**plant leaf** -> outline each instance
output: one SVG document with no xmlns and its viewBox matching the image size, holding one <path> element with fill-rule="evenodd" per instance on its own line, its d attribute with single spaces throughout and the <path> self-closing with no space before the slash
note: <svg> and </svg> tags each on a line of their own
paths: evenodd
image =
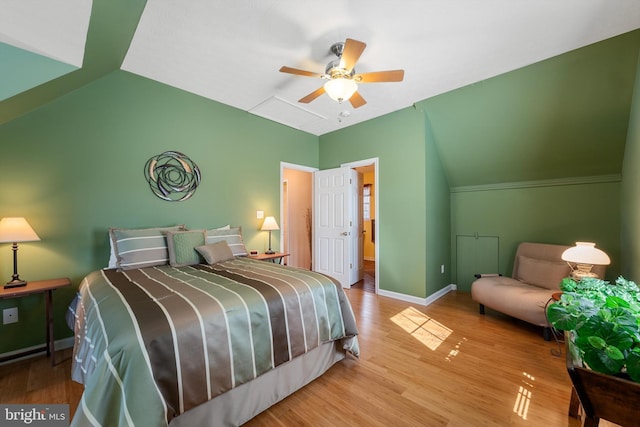
<svg viewBox="0 0 640 427">
<path fill-rule="evenodd" d="M 563 292 L 572 292 L 576 289 L 577 285 L 577 283 L 572 279 L 568 277 L 564 278 L 563 278 L 559 286 L 560 288 Z"/>
<path fill-rule="evenodd" d="M 610 359 L 617 360 L 624 360 L 624 355 L 617 347 L 613 346 L 606 346 L 605 350 L 606 354 Z"/>
<path fill-rule="evenodd" d="M 624 299 L 618 296 L 612 295 L 608 296 L 607 296 L 605 304 L 607 308 L 622 307 L 628 308 L 630 307 L 630 303 Z"/>
<path fill-rule="evenodd" d="M 602 349 L 608 346 L 606 342 L 603 338 L 596 336 L 588 336 L 587 339 L 590 345 L 595 348 L 598 349 Z"/>
<path fill-rule="evenodd" d="M 596 371 L 610 375 L 619 373 L 624 364 L 622 361 L 610 358 L 604 350 L 597 350 L 593 349 L 584 353 L 583 360 L 590 368 Z"/>
<path fill-rule="evenodd" d="M 571 330 L 576 329 L 579 319 L 577 316 L 573 315 L 567 307 L 561 304 L 554 304 L 549 305 L 547 309 L 547 314 L 549 321 L 556 329 L 563 330 Z"/>
<path fill-rule="evenodd" d="M 626 365 L 627 369 L 627 372 L 632 379 L 637 382 L 640 382 L 640 349 L 635 347 L 634 351 L 630 352 L 628 356 Z"/>
</svg>

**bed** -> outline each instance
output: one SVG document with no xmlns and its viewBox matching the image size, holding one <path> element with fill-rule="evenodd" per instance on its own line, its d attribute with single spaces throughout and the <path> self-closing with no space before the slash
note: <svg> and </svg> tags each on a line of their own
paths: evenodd
<svg viewBox="0 0 640 427">
<path fill-rule="evenodd" d="M 210 426 L 241 425 L 257 414 L 315 379 L 348 354 L 359 356 L 355 318 L 349 302 L 341 286 L 332 278 L 314 272 L 251 259 L 228 252 L 231 245 L 224 243 L 228 255 L 221 259 L 200 259 L 198 263 L 163 262 L 140 268 L 118 266 L 90 273 L 81 283 L 77 297 L 70 308 L 73 314 L 75 337 L 72 378 L 86 386 L 72 422 L 74 426 L 94 425 L 111 426 L 139 425 L 146 426 Z M 220 246 L 209 241 L 205 232 L 204 247 Z M 190 244 L 192 250 L 203 241 L 198 240 Z"/>
</svg>

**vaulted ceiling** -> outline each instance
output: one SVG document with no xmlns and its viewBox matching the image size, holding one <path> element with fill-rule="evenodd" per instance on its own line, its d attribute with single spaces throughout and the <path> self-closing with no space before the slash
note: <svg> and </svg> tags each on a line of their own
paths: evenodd
<svg viewBox="0 0 640 427">
<path fill-rule="evenodd" d="M 528 181 L 587 179 L 620 179 L 640 42 L 640 0 L 538 0 L 534 1 L 492 0 L 409 0 L 396 4 L 378 0 L 365 2 L 334 0 L 313 3 L 288 0 L 235 1 L 205 0 L 172 1 L 168 0 L 59 0 L 54 3 L 37 0 L 2 0 L 0 31 L 0 126 L 118 69 L 133 73 L 319 136 L 411 106 L 424 111 L 450 186 L 455 189 Z M 328 62 L 334 58 L 329 46 L 350 37 L 368 44 L 356 65 L 357 73 L 404 68 L 405 78 L 403 82 L 361 84 L 358 90 L 368 103 L 355 110 L 347 101 L 340 104 L 323 95 L 307 105 L 297 100 L 322 86 L 323 79 L 279 73 L 282 65 L 323 73 Z"/>
<path fill-rule="evenodd" d="M 0 18 L 0 55 L 14 59 L 0 64 L 15 78 L 0 80 L 0 92 L 11 98 L 17 94 L 1 90 L 8 85 L 21 92 L 35 90 L 40 101 L 27 99 L 5 103 L 5 120 L 21 108 L 25 110 L 118 68 L 182 89 L 316 135 L 320 135 L 410 106 L 417 102 L 640 28 L 640 3 L 636 0 L 546 0 L 528 1 L 496 0 L 459 0 L 455 1 L 413 0 L 394 3 L 380 0 L 364 1 L 327 0 L 320 2 L 285 0 L 238 1 L 194 0 L 182 1 L 158 0 L 115 2 L 108 0 L 61 0 L 53 3 L 34 0 L 4 0 Z M 308 104 L 299 104 L 297 100 L 320 87 L 324 80 L 279 73 L 279 68 L 284 65 L 323 73 L 328 62 L 334 58 L 329 49 L 332 44 L 348 38 L 364 41 L 367 46 L 356 66 L 358 73 L 399 68 L 406 70 L 403 82 L 361 84 L 359 90 L 368 103 L 356 110 L 347 102 L 339 104 L 325 95 Z M 15 60 L 22 50 L 46 59 L 43 63 Z M 37 74 L 21 88 L 16 82 L 27 74 Z M 47 80 L 60 80 L 56 87 L 42 88 Z M 29 68 L 30 73 L 8 69 L 13 66 Z M 66 73 L 83 75 L 73 83 Z M 50 61 L 70 67 L 54 67 Z"/>
</svg>

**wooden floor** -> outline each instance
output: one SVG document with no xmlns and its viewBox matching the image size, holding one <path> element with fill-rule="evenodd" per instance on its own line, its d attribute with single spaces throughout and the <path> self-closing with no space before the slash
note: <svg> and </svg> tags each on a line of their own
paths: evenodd
<svg viewBox="0 0 640 427">
<path fill-rule="evenodd" d="M 350 357 L 331 368 L 327 373 L 296 393 L 251 420 L 246 426 L 505 426 L 580 426 L 579 421 L 567 417 L 570 393 L 570 382 L 566 371 L 564 355 L 557 357 L 550 353 L 559 347 L 542 339 L 540 330 L 488 310 L 486 316 L 479 316 L 476 305 L 466 293 L 451 292 L 428 307 L 419 306 L 380 296 L 362 289 L 347 290 L 357 318 L 360 334 L 361 357 L 357 359 Z M 0 403 L 69 403 L 73 414 L 80 398 L 82 387 L 70 380 L 70 349 L 57 354 L 61 363 L 52 369 L 47 358 L 41 357 L 0 366 Z M 602 421 L 601 426 L 612 425 Z"/>
</svg>

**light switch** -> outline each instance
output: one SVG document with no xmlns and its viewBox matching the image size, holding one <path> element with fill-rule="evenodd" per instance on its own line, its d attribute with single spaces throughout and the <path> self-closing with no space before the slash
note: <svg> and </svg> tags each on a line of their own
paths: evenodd
<svg viewBox="0 0 640 427">
<path fill-rule="evenodd" d="M 259 210 L 257 211 L 256 212 L 256 218 L 259 219 L 264 219 L 264 211 L 260 210 Z"/>
</svg>

